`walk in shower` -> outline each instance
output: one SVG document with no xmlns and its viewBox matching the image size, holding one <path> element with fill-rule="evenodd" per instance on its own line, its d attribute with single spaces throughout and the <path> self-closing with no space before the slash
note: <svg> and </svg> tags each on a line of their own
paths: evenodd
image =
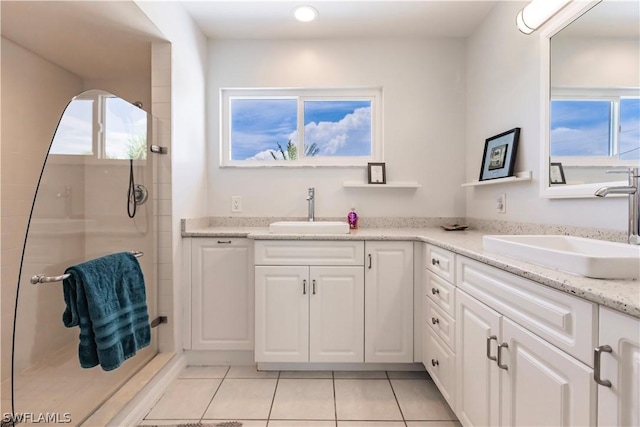
<svg viewBox="0 0 640 427">
<path fill-rule="evenodd" d="M 20 420 L 20 425 L 79 425 L 158 352 L 157 328 L 152 329 L 151 343 L 114 370 L 105 372 L 98 366 L 88 369 L 81 369 L 78 358 L 79 328 L 65 328 L 62 317 L 65 307 L 61 277 L 67 267 L 114 252 L 135 251 L 144 275 L 149 319 L 157 319 L 157 228 L 154 157 L 159 156 L 150 150 L 156 122 L 141 108 L 105 91 L 91 90 L 77 95 L 66 107 L 53 137 L 44 165 L 34 164 L 33 168 L 43 168 L 35 194 L 25 240 L 16 297 L 15 316 L 12 334 L 2 333 L 2 358 L 10 357 L 12 361 L 11 375 L 3 371 L 2 414 L 11 413 Z"/>
</svg>

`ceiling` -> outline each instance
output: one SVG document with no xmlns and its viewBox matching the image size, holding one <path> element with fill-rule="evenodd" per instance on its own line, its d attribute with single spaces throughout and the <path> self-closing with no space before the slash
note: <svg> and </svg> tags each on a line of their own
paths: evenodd
<svg viewBox="0 0 640 427">
<path fill-rule="evenodd" d="M 326 0 L 276 1 L 270 0 L 254 1 L 234 0 L 184 1 L 180 2 L 209 39 L 290 39 L 400 37 L 467 37 L 476 29 L 497 1 L 427 0 L 400 1 L 396 0 L 377 1 L 357 0 L 336 1 Z M 319 18 L 310 23 L 299 23 L 293 17 L 293 9 L 302 4 L 310 5 L 319 11 Z"/>
<path fill-rule="evenodd" d="M 598 3 L 569 25 L 563 29 L 559 34 L 563 37 L 597 37 L 640 38 L 640 1 L 636 0 L 617 0 L 615 1 L 605 1 Z"/>
</svg>

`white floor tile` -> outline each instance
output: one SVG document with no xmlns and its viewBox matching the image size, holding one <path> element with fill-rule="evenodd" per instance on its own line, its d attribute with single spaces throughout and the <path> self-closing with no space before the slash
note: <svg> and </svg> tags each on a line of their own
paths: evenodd
<svg viewBox="0 0 640 427">
<path fill-rule="evenodd" d="M 353 380 L 346 379 L 342 380 L 335 380 L 336 404 L 338 420 L 402 420 L 402 416 L 399 410 L 397 403 L 390 385 L 388 381 L 376 380 Z"/>
<path fill-rule="evenodd" d="M 267 427 L 267 420 L 246 420 L 234 419 L 232 420 L 203 420 L 200 422 L 204 425 L 210 424 L 214 425 L 225 422 L 236 421 L 242 423 L 242 427 Z"/>
<path fill-rule="evenodd" d="M 227 374 L 226 378 L 231 379 L 255 379 L 274 378 L 278 378 L 279 371 L 258 371 L 255 365 L 249 366 L 231 366 Z"/>
<path fill-rule="evenodd" d="M 333 377 L 333 371 L 280 371 L 280 379 L 332 379 Z"/>
<path fill-rule="evenodd" d="M 315 420 L 311 421 L 307 420 L 270 420 L 267 427 L 336 427 L 336 421 L 323 421 Z"/>
<path fill-rule="evenodd" d="M 386 371 L 335 371 L 333 376 L 337 379 L 387 379 Z"/>
<path fill-rule="evenodd" d="M 458 421 L 407 421 L 407 426 L 410 427 L 462 427 Z"/>
<path fill-rule="evenodd" d="M 276 386 L 277 379 L 231 379 L 227 378 L 223 382 L 206 412 L 203 417 L 207 419 L 248 419 L 261 420 L 268 419 L 271 406 Z"/>
<path fill-rule="evenodd" d="M 276 393 L 271 412 L 270 418 L 278 420 L 284 419 L 295 420 L 335 420 L 335 412 L 333 388 L 333 381 L 328 379 L 280 379 L 278 383 Z"/>
<path fill-rule="evenodd" d="M 427 372 L 423 370 L 424 371 L 388 371 L 388 375 L 390 379 L 431 379 Z"/>
<path fill-rule="evenodd" d="M 337 427 L 405 427 L 405 423 L 401 421 L 338 421 Z"/>
<path fill-rule="evenodd" d="M 400 407 L 404 416 L 405 420 L 431 420 L 435 421 L 440 420 L 456 420 L 456 416 L 451 410 L 433 382 L 429 380 L 397 380 L 393 379 L 391 382 Z"/>
<path fill-rule="evenodd" d="M 229 368 L 228 366 L 189 366 L 182 371 L 179 378 L 224 378 Z"/>
<path fill-rule="evenodd" d="M 200 419 L 204 413 L 222 380 L 218 379 L 176 379 L 170 386 L 162 397 L 146 417 L 146 419 Z"/>
</svg>

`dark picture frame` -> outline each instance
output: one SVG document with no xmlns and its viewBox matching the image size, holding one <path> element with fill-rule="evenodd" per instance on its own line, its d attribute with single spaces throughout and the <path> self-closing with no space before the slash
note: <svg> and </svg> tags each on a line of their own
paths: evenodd
<svg viewBox="0 0 640 427">
<path fill-rule="evenodd" d="M 566 181 L 563 168 L 562 163 L 556 162 L 551 162 L 549 168 L 549 184 L 566 184 Z"/>
<path fill-rule="evenodd" d="M 385 163 L 368 163 L 368 184 L 386 184 L 386 170 Z"/>
<path fill-rule="evenodd" d="M 482 181 L 507 177 L 513 175 L 519 139 L 520 128 L 514 128 L 510 130 L 486 139 L 482 161 L 479 180 Z"/>
</svg>

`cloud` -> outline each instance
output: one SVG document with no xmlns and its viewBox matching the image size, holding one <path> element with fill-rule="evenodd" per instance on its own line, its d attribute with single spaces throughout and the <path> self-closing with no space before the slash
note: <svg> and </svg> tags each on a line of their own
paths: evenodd
<svg viewBox="0 0 640 427">
<path fill-rule="evenodd" d="M 330 156 L 335 155 L 366 155 L 370 154 L 371 135 L 371 107 L 364 107 L 358 108 L 352 113 L 346 115 L 338 121 L 334 122 L 330 121 L 310 122 L 305 127 L 305 145 L 309 146 L 315 143 L 319 149 L 318 155 Z"/>
</svg>

